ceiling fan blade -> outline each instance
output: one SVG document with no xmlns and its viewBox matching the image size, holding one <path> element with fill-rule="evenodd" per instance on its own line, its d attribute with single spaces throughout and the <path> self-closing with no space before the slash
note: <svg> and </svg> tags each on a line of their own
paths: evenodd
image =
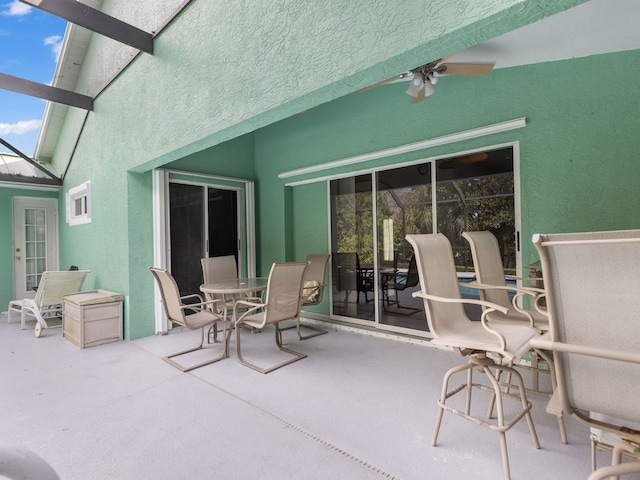
<svg viewBox="0 0 640 480">
<path fill-rule="evenodd" d="M 375 83 L 366 87 L 359 89 L 358 92 L 361 93 L 371 90 L 380 86 L 400 80 L 409 76 L 410 74 L 408 71 L 403 73 L 395 76 Z"/>
<path fill-rule="evenodd" d="M 413 98 L 411 102 L 413 103 L 417 103 L 422 101 L 426 98 L 426 94 L 424 86 L 423 88 L 419 90 L 417 95 Z"/>
<path fill-rule="evenodd" d="M 464 75 L 483 76 L 489 73 L 494 67 L 496 63 L 442 63 L 437 69 L 438 74 L 451 75 Z"/>
</svg>

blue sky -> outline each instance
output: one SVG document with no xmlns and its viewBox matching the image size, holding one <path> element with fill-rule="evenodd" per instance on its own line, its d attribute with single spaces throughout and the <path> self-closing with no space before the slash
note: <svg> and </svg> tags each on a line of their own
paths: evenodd
<svg viewBox="0 0 640 480">
<path fill-rule="evenodd" d="M 0 0 L 0 72 L 6 74 L 45 84 L 51 84 L 65 31 L 68 22 L 59 18 L 31 7 L 16 0 Z M 46 102 L 41 99 L 0 89 L 0 137 L 28 156 L 33 156 Z M 0 152 L 11 152 L 0 144 Z"/>
</svg>

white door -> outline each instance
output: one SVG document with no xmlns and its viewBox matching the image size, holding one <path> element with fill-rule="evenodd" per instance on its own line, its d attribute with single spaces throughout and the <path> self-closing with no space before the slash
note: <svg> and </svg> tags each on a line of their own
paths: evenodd
<svg viewBox="0 0 640 480">
<path fill-rule="evenodd" d="M 14 298 L 19 299 L 33 297 L 41 275 L 46 270 L 58 270 L 58 199 L 50 199 L 19 197 L 14 197 L 13 202 L 14 290 Z"/>
</svg>

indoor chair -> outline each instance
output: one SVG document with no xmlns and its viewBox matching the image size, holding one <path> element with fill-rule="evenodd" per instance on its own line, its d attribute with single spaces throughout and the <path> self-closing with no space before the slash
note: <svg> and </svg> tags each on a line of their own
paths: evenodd
<svg viewBox="0 0 640 480">
<path fill-rule="evenodd" d="M 396 314 L 405 315 L 411 315 L 420 311 L 420 309 L 401 305 L 399 300 L 398 293 L 406 289 L 417 286 L 419 282 L 419 278 L 416 264 L 415 255 L 411 255 L 407 271 L 398 271 L 396 261 L 394 261 L 394 267 L 392 276 L 384 274 L 381 287 L 383 307 L 385 311 Z M 391 304 L 395 304 L 397 308 L 407 310 L 407 312 L 402 312 L 398 310 L 391 311 L 388 308 Z M 389 290 L 394 290 L 395 296 L 395 300 L 391 300 Z"/>
<path fill-rule="evenodd" d="M 274 263 L 269 274 L 268 285 L 263 301 L 259 302 L 246 300 L 239 300 L 235 303 L 233 311 L 234 324 L 236 332 L 236 353 L 241 364 L 265 374 L 306 357 L 306 355 L 283 347 L 279 323 L 286 320 L 298 320 L 300 313 L 300 309 L 303 298 L 303 281 L 308 262 L 292 263 Z M 285 361 L 273 366 L 265 368 L 244 359 L 242 355 L 241 346 L 242 325 L 260 329 L 272 324 L 275 328 L 275 340 L 278 350 L 291 354 L 294 358 L 289 358 Z M 239 313 L 242 308 L 248 309 L 243 313 Z"/>
<path fill-rule="evenodd" d="M 12 312 L 20 312 L 21 324 L 21 329 L 25 329 L 27 317 L 32 317 L 36 319 L 35 336 L 40 337 L 44 328 L 62 327 L 62 304 L 64 295 L 79 292 L 88 271 L 84 270 L 70 270 L 68 271 L 46 271 L 42 273 L 34 298 L 10 301 L 8 307 L 8 322 L 11 322 Z"/>
<path fill-rule="evenodd" d="M 506 307 L 481 300 L 463 299 L 460 292 L 452 249 L 449 240 L 442 234 L 407 235 L 406 239 L 413 247 L 416 258 L 421 289 L 412 295 L 423 299 L 429 330 L 433 336 L 432 343 L 450 347 L 460 354 L 469 357 L 467 363 L 450 369 L 444 376 L 441 395 L 438 401 L 439 409 L 431 445 L 436 445 L 443 414 L 446 411 L 498 432 L 500 436 L 504 477 L 510 479 L 510 471 L 505 433 L 522 418 L 526 418 L 535 449 L 540 447 L 530 411 L 533 404 L 528 400 L 521 376 L 511 365 L 530 349 L 529 343 L 532 338 L 539 336 L 536 330 L 526 325 L 490 324 L 487 320 L 487 314 L 492 311 L 508 312 Z M 497 414 L 497 422 L 490 422 L 472 412 L 472 389 L 488 390 L 491 398 L 489 412 L 493 412 L 494 401 Z M 480 321 L 470 321 L 464 310 L 464 303 L 486 306 Z M 449 382 L 452 375 L 466 371 L 466 380 L 458 387 L 450 389 Z M 504 400 L 513 400 L 518 410 L 510 419 L 505 418 Z M 452 397 L 461 392 L 466 392 L 466 405 L 461 408 L 450 404 Z M 484 373 L 488 384 L 474 382 L 473 374 L 476 369 Z M 508 379 L 516 381 L 507 385 L 498 381 L 502 372 L 509 373 Z M 517 388 L 518 395 L 508 392 Z"/>
<path fill-rule="evenodd" d="M 205 301 L 198 293 L 180 297 L 178 286 L 174 278 L 166 269 L 151 267 L 149 269 L 156 279 L 159 289 L 164 310 L 170 322 L 183 326 L 190 330 L 200 330 L 200 341 L 196 346 L 161 358 L 173 366 L 184 372 L 216 362 L 228 356 L 228 343 L 226 318 L 218 312 L 223 300 L 219 299 Z M 205 337 L 205 328 L 214 327 L 214 338 L 217 337 L 217 323 L 223 323 L 223 344 L 222 353 L 218 356 L 190 366 L 185 366 L 173 359 L 176 357 L 203 349 Z M 200 300 L 196 303 L 184 304 L 183 300 Z M 187 315 L 185 311 L 193 312 Z"/>
<path fill-rule="evenodd" d="M 547 409 L 552 412 L 563 412 L 594 429 L 615 434 L 620 439 L 613 447 L 612 465 L 595 470 L 588 479 L 595 480 L 632 472 L 640 472 L 640 433 L 637 426 L 640 419 L 637 403 L 640 396 L 640 355 L 638 351 L 640 299 L 640 230 L 534 235 L 533 242 L 539 252 L 545 284 L 547 309 L 549 316 L 549 333 L 531 341 L 534 347 L 552 351 L 558 385 Z M 622 463 L 623 454 L 634 460 Z"/>
</svg>

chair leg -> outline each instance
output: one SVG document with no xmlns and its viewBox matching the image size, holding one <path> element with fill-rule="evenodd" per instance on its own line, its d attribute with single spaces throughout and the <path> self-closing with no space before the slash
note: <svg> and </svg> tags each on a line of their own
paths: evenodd
<svg viewBox="0 0 640 480">
<path fill-rule="evenodd" d="M 14 312 L 19 316 L 21 315 L 22 305 L 22 301 L 12 301 L 8 303 L 7 316 L 7 323 L 12 323 L 13 314 Z"/>
<path fill-rule="evenodd" d="M 235 325 L 236 333 L 236 352 L 239 362 L 243 365 L 253 369 L 261 373 L 265 374 L 307 357 L 307 355 L 287 348 L 282 345 L 282 335 L 278 323 L 275 323 L 275 339 L 276 345 L 279 350 L 293 355 L 294 357 L 269 368 L 264 368 L 248 361 L 243 358 L 241 350 L 241 329 L 239 325 Z"/>
<path fill-rule="evenodd" d="M 470 358 L 466 364 L 455 367 L 447 371 L 443 380 L 442 392 L 438 401 L 439 409 L 431 445 L 436 445 L 439 430 L 444 410 L 448 411 L 480 425 L 487 427 L 499 433 L 505 479 L 510 479 L 510 471 L 506 439 L 506 432 L 522 418 L 526 418 L 535 449 L 540 447 L 530 411 L 533 404 L 526 399 L 526 392 L 522 378 L 516 370 L 509 366 L 499 364 L 484 355 L 478 355 Z M 497 414 L 497 424 L 488 423 L 471 415 L 471 393 L 467 392 L 465 413 L 464 413 L 446 404 L 446 400 L 465 389 L 471 390 L 473 387 L 491 391 Z M 516 398 L 520 400 L 522 410 L 508 422 L 505 419 L 503 405 L 504 397 Z M 506 372 L 511 379 L 516 380 L 512 388 L 517 388 L 519 395 L 514 395 L 503 391 L 499 378 L 502 371 Z M 467 370 L 467 382 L 449 392 L 449 381 L 452 375 Z M 486 385 L 473 383 L 472 371 L 475 367 L 481 369 L 491 383 L 491 387 Z M 497 370 L 492 372 L 492 368 Z"/>
<path fill-rule="evenodd" d="M 224 332 L 225 343 L 223 347 L 223 351 L 221 355 L 213 359 L 204 361 L 197 364 L 186 367 L 180 363 L 176 362 L 173 358 L 203 349 L 203 347 L 205 340 L 205 334 L 204 327 L 200 329 L 200 342 L 195 347 L 169 355 L 161 358 L 165 361 L 183 372 L 187 372 L 203 366 L 211 364 L 228 357 L 227 344 L 228 346 L 226 321 L 223 328 Z"/>
<path fill-rule="evenodd" d="M 398 315 L 412 315 L 418 312 L 423 311 L 419 308 L 409 307 L 404 306 L 399 303 L 398 291 L 396 288 L 395 297 L 396 297 L 393 302 L 398 310 L 390 310 L 391 302 L 389 299 L 388 292 L 386 298 L 387 299 L 386 306 L 383 299 L 383 308 L 386 312 Z M 409 312 L 404 312 L 398 311 L 400 309 L 406 310 Z"/>
<path fill-rule="evenodd" d="M 448 386 L 450 377 L 455 374 L 474 367 L 471 363 L 467 363 L 462 365 L 454 367 L 447 371 L 444 376 L 440 398 L 438 400 L 439 409 L 432 439 L 432 446 L 436 445 L 440 427 L 445 407 L 446 400 L 460 391 L 465 387 L 463 386 L 458 388 L 449 393 Z"/>
<path fill-rule="evenodd" d="M 306 324 L 303 324 L 298 320 L 296 328 L 298 336 L 300 340 L 304 340 L 312 338 L 328 333 L 328 331 L 315 326 L 310 325 Z M 301 327 L 314 331 L 315 332 L 310 334 L 302 335 L 301 331 Z"/>
<path fill-rule="evenodd" d="M 304 340 L 312 338 L 328 333 L 328 331 L 315 326 L 310 325 L 306 324 L 302 324 L 300 318 L 295 320 L 296 324 L 282 328 L 282 326 L 279 330 L 280 332 L 291 329 L 295 328 L 299 340 Z M 313 331 L 313 333 L 307 335 L 303 335 L 301 331 L 302 327 Z M 280 335 L 280 342 L 282 342 L 282 338 Z"/>
<path fill-rule="evenodd" d="M 552 389 L 554 392 L 557 387 L 557 379 L 553 360 L 550 355 L 546 352 L 542 350 L 536 350 L 536 354 L 542 357 L 548 366 L 551 378 Z M 558 426 L 562 443 L 568 444 L 568 440 L 565 426 L 562 413 L 557 416 Z"/>
</svg>

